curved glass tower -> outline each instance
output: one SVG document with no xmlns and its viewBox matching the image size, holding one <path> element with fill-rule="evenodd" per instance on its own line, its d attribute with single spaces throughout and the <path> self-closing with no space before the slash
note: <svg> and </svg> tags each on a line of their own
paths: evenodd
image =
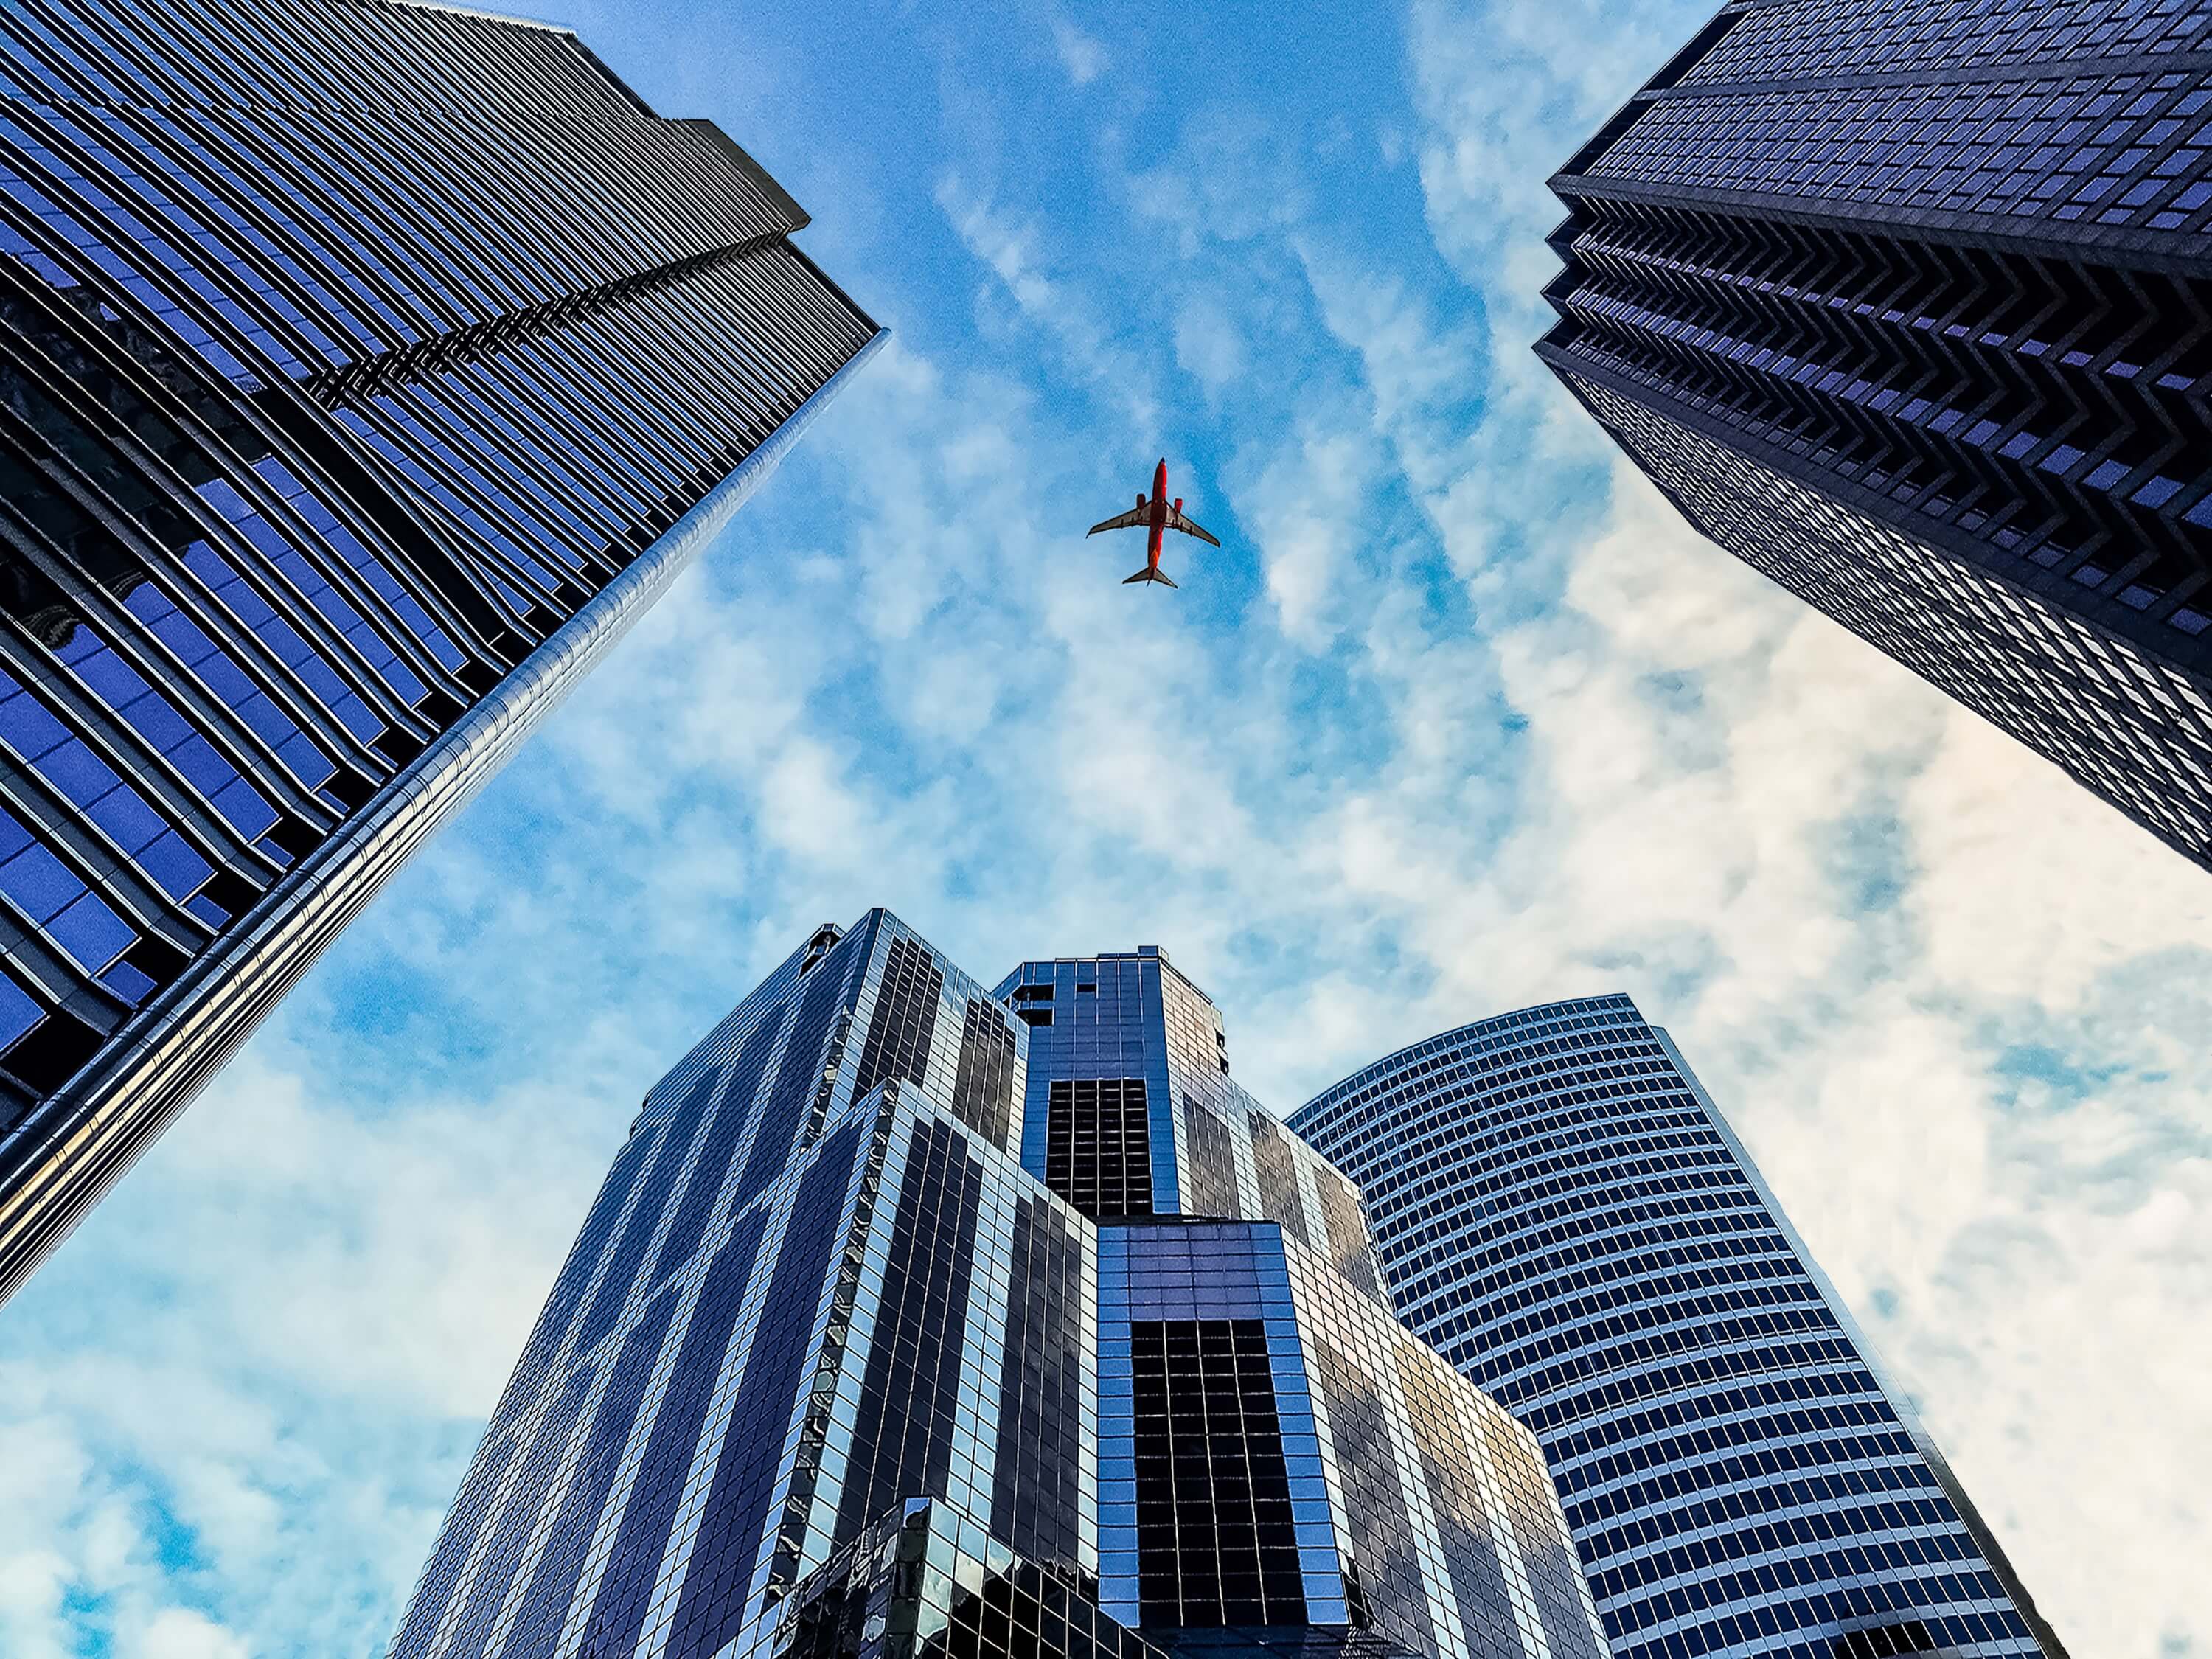
<svg viewBox="0 0 2212 1659">
<path fill-rule="evenodd" d="M 0 10 L 0 1296 L 10 1291 L 164 1126 L 398 863 L 478 785 L 733 512 L 877 330 L 788 240 L 806 214 L 711 123 L 658 117 L 567 31 L 397 0 L 41 0 Z"/>
<path fill-rule="evenodd" d="M 1707 1653 L 1759 1659 L 1850 1659 L 1923 1652 L 2016 1659 L 2063 1654 L 1900 1392 L 1890 1382 L 1744 1151 L 1667 1036 L 1620 995 L 1542 1006 L 1459 1028 L 1401 1050 L 1351 1076 L 1291 1115 L 1291 1127 L 1362 1185 L 1389 1291 L 1404 1321 L 1539 1435 L 1616 1659 L 1679 1659 Z"/>
</svg>

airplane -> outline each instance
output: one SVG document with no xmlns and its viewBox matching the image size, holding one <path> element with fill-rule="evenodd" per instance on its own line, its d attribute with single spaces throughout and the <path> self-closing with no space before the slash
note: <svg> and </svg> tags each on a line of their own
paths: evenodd
<svg viewBox="0 0 2212 1659">
<path fill-rule="evenodd" d="M 1087 534 L 1134 526 L 1148 529 L 1147 565 L 1124 580 L 1123 584 L 1158 583 L 1175 588 L 1177 585 L 1159 569 L 1164 531 L 1172 529 L 1192 536 L 1218 548 L 1221 545 L 1218 538 L 1183 514 L 1182 498 L 1167 501 L 1167 470 L 1165 458 L 1161 458 L 1156 469 L 1151 501 L 1139 493 L 1134 509 L 1093 526 Z"/>
</svg>

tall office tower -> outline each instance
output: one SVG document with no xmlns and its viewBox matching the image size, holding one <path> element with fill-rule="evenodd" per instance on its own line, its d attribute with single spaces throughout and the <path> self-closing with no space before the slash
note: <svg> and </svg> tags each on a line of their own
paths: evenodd
<svg viewBox="0 0 2212 1659">
<path fill-rule="evenodd" d="M 0 1296 L 9 1292 L 162 1127 L 398 863 L 483 781 L 732 513 L 877 331 L 787 240 L 807 216 L 711 123 L 658 118 L 568 32 L 399 0 L 35 0 L 0 21 Z"/>
<path fill-rule="evenodd" d="M 1407 1323 L 1540 1437 L 1616 1659 L 1855 1659 L 1928 1652 L 1990 1659 L 2064 1656 L 1902 1394 L 1892 1385 L 1738 1141 L 1668 1037 L 1619 995 L 1538 1006 L 1444 1032 L 1364 1068 L 1291 1115 L 1291 1123 L 1363 1186 L 1390 1294 Z"/>
<path fill-rule="evenodd" d="M 1533 1436 L 1407 1331 L 1327 1238 L 1326 1167 L 1279 1128 L 1226 1120 L 1212 1008 L 1154 952 L 1031 966 L 1015 976 L 1024 1021 L 890 915 L 873 911 L 847 933 L 823 927 L 649 1093 L 494 1414 L 391 1650 L 394 1659 L 1058 1659 L 1351 1653 L 1375 1659 L 1596 1659 L 1603 1645 Z M 1144 1085 L 1134 1121 L 1148 1123 L 1164 1030 L 1171 1078 L 1231 1143 L 1226 1158 L 1175 1164 L 1166 1133 L 1137 1152 L 1127 1090 Z M 1062 1105 L 1030 1064 L 1048 1013 L 1071 1087 Z M 1171 1196 L 1234 1162 L 1219 1217 Z M 1255 1220 L 1263 1161 L 1278 1212 Z M 1054 1178 L 1040 1179 L 1023 1149 L 1042 1143 Z"/>
<path fill-rule="evenodd" d="M 1546 291 L 1562 319 L 1536 349 L 1571 391 L 1698 531 L 2030 746 L 2200 864 L 2212 866 L 2212 9 L 2117 0 L 1765 0 L 1726 5 L 1551 181 L 1570 213 L 1550 240 L 1567 267 Z"/>
</svg>

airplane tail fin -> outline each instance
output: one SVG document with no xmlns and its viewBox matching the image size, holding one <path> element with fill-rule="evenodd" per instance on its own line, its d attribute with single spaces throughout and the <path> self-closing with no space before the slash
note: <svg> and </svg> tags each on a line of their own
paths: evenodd
<svg viewBox="0 0 2212 1659">
<path fill-rule="evenodd" d="M 1124 585 L 1151 582 L 1157 582 L 1173 588 L 1179 586 L 1155 567 L 1148 566 L 1122 580 Z"/>
</svg>

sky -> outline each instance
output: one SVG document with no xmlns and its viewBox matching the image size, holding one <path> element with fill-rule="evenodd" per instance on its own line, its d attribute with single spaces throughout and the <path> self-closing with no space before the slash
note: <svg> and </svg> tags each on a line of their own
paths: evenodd
<svg viewBox="0 0 2212 1659">
<path fill-rule="evenodd" d="M 380 1654 L 526 1331 L 646 1088 L 816 925 L 887 904 L 987 983 L 1022 958 L 1161 945 L 1223 1007 L 1239 1078 L 1281 1111 L 1405 1042 L 1549 999 L 1625 989 L 1684 1047 L 2079 1659 L 2212 1659 L 2212 1615 L 2197 1589 L 2212 1539 L 2212 880 L 2046 765 L 1689 532 L 1536 362 L 1553 168 L 1705 16 L 1686 0 L 1094 6 L 544 2 L 662 112 L 715 118 L 816 216 L 801 243 L 892 335 L 718 543 L 483 795 L 388 887 L 185 1116 L 0 1316 L 0 1653 L 187 1659 Z M 1164 453 L 1175 490 L 1226 545 L 1168 550 L 1179 590 L 1121 586 L 1142 544 L 1080 533 L 1133 498 Z"/>
</svg>

